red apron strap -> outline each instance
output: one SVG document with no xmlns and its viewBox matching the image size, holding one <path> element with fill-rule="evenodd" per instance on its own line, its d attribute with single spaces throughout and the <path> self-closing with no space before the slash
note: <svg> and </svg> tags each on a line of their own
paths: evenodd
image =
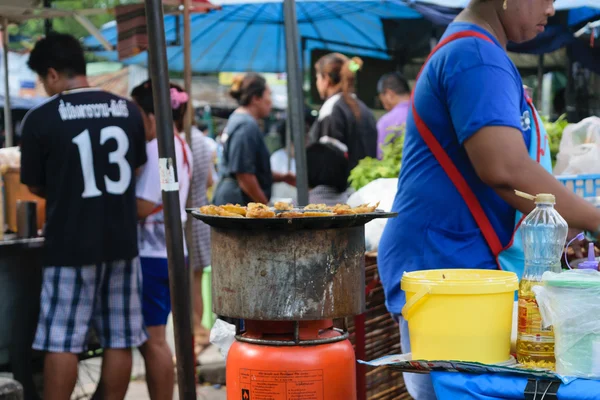
<svg viewBox="0 0 600 400">
<path fill-rule="evenodd" d="M 474 218 L 493 254 L 496 258 L 503 249 L 502 245 L 492 225 L 480 204 L 476 196 L 460 172 L 456 167 L 437 139 L 418 114 L 414 101 L 414 93 L 413 91 L 412 108 L 412 113 L 417 128 L 422 138 L 427 145 L 462 197 Z M 463 31 L 458 33 L 451 35 L 443 40 L 435 47 L 422 68 L 419 77 L 431 57 L 442 47 L 451 42 L 463 38 L 474 37 L 494 43 L 489 37 L 481 33 L 474 31 Z"/>
<path fill-rule="evenodd" d="M 542 145 L 541 131 L 536 110 L 534 106 L 533 101 L 527 94 L 526 96 L 526 100 L 531 110 L 532 114 L 532 118 L 534 121 L 536 130 L 537 142 L 537 148 L 536 160 L 539 164 L 541 160 L 541 156 L 545 154 L 545 145 L 546 144 Z"/>
<path fill-rule="evenodd" d="M 175 137 L 180 143 L 182 147 L 183 156 L 183 160 L 184 166 L 188 169 L 188 173 L 191 179 L 191 170 L 188 155 L 186 149 L 185 142 L 180 136 L 176 134 Z M 153 215 L 158 213 L 162 211 L 164 207 L 162 204 L 158 205 L 153 209 L 149 215 Z"/>
</svg>

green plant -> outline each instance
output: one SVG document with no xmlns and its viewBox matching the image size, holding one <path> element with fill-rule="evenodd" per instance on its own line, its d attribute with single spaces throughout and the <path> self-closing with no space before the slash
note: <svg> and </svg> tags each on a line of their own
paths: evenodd
<svg viewBox="0 0 600 400">
<path fill-rule="evenodd" d="M 551 152 L 552 164 L 554 166 L 556 162 L 556 157 L 558 153 L 561 140 L 563 132 L 568 123 L 566 115 L 562 115 L 554 122 L 550 122 L 547 117 L 542 117 L 543 124 L 548 136 L 550 151 Z"/>
<path fill-rule="evenodd" d="M 387 136 L 385 143 L 382 147 L 382 151 L 383 155 L 381 160 L 372 157 L 368 157 L 360 161 L 356 167 L 350 172 L 349 181 L 353 189 L 358 190 L 376 179 L 385 178 L 397 178 L 400 172 L 404 139 L 405 124 L 399 126 L 395 126 L 389 129 L 390 135 Z"/>
</svg>

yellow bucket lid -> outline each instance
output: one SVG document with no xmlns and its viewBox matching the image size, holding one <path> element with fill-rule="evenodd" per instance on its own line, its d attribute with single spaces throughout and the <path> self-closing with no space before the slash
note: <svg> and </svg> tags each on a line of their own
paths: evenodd
<svg viewBox="0 0 600 400">
<path fill-rule="evenodd" d="M 508 292 L 513 292 L 518 289 L 518 278 L 516 273 L 497 270 L 465 269 L 436 269 L 404 273 L 401 283 L 402 290 L 409 292 L 416 293 L 425 287 L 429 287 L 429 293 L 434 294 L 490 294 Z"/>
</svg>

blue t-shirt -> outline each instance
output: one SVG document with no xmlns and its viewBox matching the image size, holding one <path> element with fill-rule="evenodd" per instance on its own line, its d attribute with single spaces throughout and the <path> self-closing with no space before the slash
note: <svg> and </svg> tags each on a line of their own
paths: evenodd
<svg viewBox="0 0 600 400">
<path fill-rule="evenodd" d="M 466 30 L 474 30 L 488 35 L 494 44 L 478 38 L 462 38 L 445 45 L 430 60 L 415 87 L 415 105 L 420 116 L 438 140 L 477 197 L 503 245 L 509 244 L 514 228 L 515 210 L 498 196 L 495 191 L 480 180 L 467 156 L 463 143 L 482 128 L 488 126 L 509 126 L 523 131 L 524 145 L 529 146 L 531 135 L 531 121 L 521 79 L 517 69 L 499 43 L 486 31 L 472 24 L 455 21 L 448 28 L 445 36 Z M 407 122 L 403 159 L 398 188 L 393 207 L 399 216 L 388 221 L 378 249 L 379 270 L 385 291 L 387 308 L 391 313 L 399 314 L 405 302 L 405 295 L 400 288 L 402 273 L 419 270 L 448 268 L 468 268 L 491 269 L 498 268 L 495 259 L 466 204 L 419 134 L 411 112 Z"/>
</svg>

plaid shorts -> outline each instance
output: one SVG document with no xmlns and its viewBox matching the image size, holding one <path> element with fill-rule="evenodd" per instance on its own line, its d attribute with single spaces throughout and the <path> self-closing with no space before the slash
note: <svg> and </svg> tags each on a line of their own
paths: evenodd
<svg viewBox="0 0 600 400">
<path fill-rule="evenodd" d="M 102 348 L 125 349 L 139 346 L 145 342 L 147 335 L 143 322 L 141 298 L 142 294 L 142 276 L 139 258 L 127 261 L 118 261 L 95 265 L 78 267 L 53 266 L 44 268 L 39 320 L 33 348 L 37 350 L 60 353 L 81 353 L 86 350 L 89 331 L 93 324 Z"/>
</svg>

